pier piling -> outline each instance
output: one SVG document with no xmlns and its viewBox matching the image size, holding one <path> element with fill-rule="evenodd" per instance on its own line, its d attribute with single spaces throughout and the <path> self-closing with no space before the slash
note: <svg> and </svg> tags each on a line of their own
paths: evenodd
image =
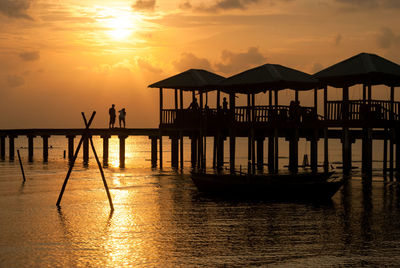
<svg viewBox="0 0 400 268">
<path fill-rule="evenodd" d="M 9 135 L 9 160 L 12 161 L 14 160 L 15 152 L 15 144 L 14 139 L 18 137 L 14 135 Z"/>
<path fill-rule="evenodd" d="M 125 139 L 129 136 L 124 135 L 120 135 L 118 136 L 119 140 L 119 156 L 120 154 L 119 160 L 119 164 L 120 168 L 125 168 Z"/>
<path fill-rule="evenodd" d="M 68 135 L 66 136 L 68 140 L 68 158 L 70 162 L 73 158 L 74 154 L 74 141 L 75 135 Z"/>
<path fill-rule="evenodd" d="M 103 164 L 106 168 L 108 166 L 109 152 L 109 141 L 110 135 L 102 135 L 101 137 L 103 141 Z"/>
<path fill-rule="evenodd" d="M 151 139 L 151 164 L 154 169 L 157 165 L 157 145 L 158 137 L 154 136 L 150 136 L 149 138 Z"/>
<path fill-rule="evenodd" d="M 33 135 L 28 135 L 28 160 L 29 162 L 33 162 L 34 148 L 34 140 L 35 136 Z"/>
<path fill-rule="evenodd" d="M 171 166 L 174 168 L 178 168 L 179 162 L 179 143 L 178 136 L 175 135 L 170 137 L 171 141 Z"/>
<path fill-rule="evenodd" d="M 84 165 L 88 165 L 89 161 L 89 136 L 87 135 L 83 135 L 83 159 Z"/>
<path fill-rule="evenodd" d="M 48 135 L 42 135 L 43 145 L 43 162 L 48 162 L 48 140 L 50 136 Z"/>
<path fill-rule="evenodd" d="M 0 136 L 0 158 L 1 160 L 5 160 L 5 140 L 6 136 L 2 136 L 4 135 Z"/>
</svg>

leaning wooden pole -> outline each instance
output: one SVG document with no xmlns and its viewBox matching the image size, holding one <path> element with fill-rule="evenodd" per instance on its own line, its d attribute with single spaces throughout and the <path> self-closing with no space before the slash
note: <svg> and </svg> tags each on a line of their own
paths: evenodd
<svg viewBox="0 0 400 268">
<path fill-rule="evenodd" d="M 73 158 L 70 164 L 70 166 L 63 184 L 56 204 L 59 208 L 62 197 L 64 192 L 68 181 L 73 168 L 75 162 L 83 142 L 84 136 L 82 136 L 74 154 Z M 89 128 L 96 113 L 95 111 L 94 111 L 87 125 L 86 124 L 86 129 L 88 129 Z"/>
<path fill-rule="evenodd" d="M 23 176 L 23 180 L 24 184 L 26 182 L 26 178 L 24 172 L 24 170 L 20 155 L 19 150 L 17 150 L 18 157 L 21 170 Z"/>
<path fill-rule="evenodd" d="M 104 174 L 102 167 L 96 152 L 92 138 L 91 136 L 90 138 L 90 142 L 95 158 L 99 168 L 99 170 L 101 174 L 103 183 L 106 190 L 107 195 L 111 210 L 112 210 L 113 212 L 114 208 L 112 200 L 108 186 Z"/>
</svg>

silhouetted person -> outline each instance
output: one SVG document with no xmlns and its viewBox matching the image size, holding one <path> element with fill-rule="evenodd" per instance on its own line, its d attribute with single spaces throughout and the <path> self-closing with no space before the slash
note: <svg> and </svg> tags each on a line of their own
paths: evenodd
<svg viewBox="0 0 400 268">
<path fill-rule="evenodd" d="M 119 125 L 121 129 L 121 121 L 123 124 L 123 128 L 125 128 L 125 120 L 126 112 L 124 107 L 123 109 L 119 111 Z"/>
<path fill-rule="evenodd" d="M 115 105 L 113 103 L 112 106 L 109 110 L 110 121 L 109 122 L 109 128 L 114 128 L 115 121 L 116 117 Z"/>
<path fill-rule="evenodd" d="M 228 103 L 226 97 L 224 97 L 223 100 L 223 110 L 226 111 L 228 110 Z"/>
<path fill-rule="evenodd" d="M 198 106 L 197 98 L 194 98 L 193 102 L 192 102 L 188 108 L 188 109 L 197 110 L 199 109 L 199 104 Z"/>
</svg>

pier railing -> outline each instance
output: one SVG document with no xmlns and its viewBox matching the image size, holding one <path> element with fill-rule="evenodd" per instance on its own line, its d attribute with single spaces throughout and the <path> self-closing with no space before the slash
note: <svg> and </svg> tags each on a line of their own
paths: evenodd
<svg viewBox="0 0 400 268">
<path fill-rule="evenodd" d="M 393 110 L 390 101 L 375 100 L 367 101 L 357 100 L 355 101 L 349 101 L 345 103 L 342 101 L 327 101 L 327 111 L 326 120 L 335 121 L 353 121 L 376 120 L 381 120 L 385 121 L 392 120 L 399 120 L 400 102 L 393 102 Z M 344 114 L 346 105 L 347 105 L 347 116 Z"/>
</svg>

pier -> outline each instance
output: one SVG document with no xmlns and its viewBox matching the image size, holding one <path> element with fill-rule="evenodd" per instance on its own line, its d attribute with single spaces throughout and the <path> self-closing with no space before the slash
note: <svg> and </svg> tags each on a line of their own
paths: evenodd
<svg viewBox="0 0 400 268">
<path fill-rule="evenodd" d="M 236 139 L 241 136 L 248 139 L 248 163 L 247 172 L 251 173 L 267 171 L 271 173 L 278 172 L 279 138 L 284 138 L 289 148 L 289 172 L 297 173 L 299 168 L 298 144 L 300 139 L 306 139 L 310 145 L 310 158 L 309 165 L 312 172 L 316 172 L 322 161 L 324 170 L 328 171 L 330 164 L 328 146 L 330 139 L 340 139 L 342 146 L 343 174 L 350 174 L 352 167 L 352 145 L 358 140 L 362 141 L 362 172 L 369 175 L 372 171 L 372 141 L 383 140 L 383 174 L 400 174 L 400 102 L 395 100 L 395 88 L 400 86 L 400 66 L 376 55 L 362 53 L 311 75 L 281 65 L 267 64 L 251 69 L 228 78 L 203 70 L 191 69 L 148 86 L 159 90 L 159 128 L 143 129 L 116 128 L 108 129 L 26 129 L 0 130 L 0 158 L 4 160 L 6 155 L 6 139 L 8 139 L 9 159 L 13 161 L 15 152 L 14 138 L 22 136 L 27 137 L 29 162 L 34 160 L 34 139 L 43 138 L 43 160 L 48 162 L 48 139 L 52 136 L 65 136 L 68 141 L 68 158 L 71 159 L 74 151 L 74 141 L 77 136 L 83 136 L 83 162 L 89 161 L 89 137 L 98 136 L 103 139 L 103 163 L 107 165 L 109 152 L 109 139 L 113 136 L 119 136 L 119 145 L 120 167 L 125 167 L 125 140 L 130 136 L 147 136 L 151 141 L 151 166 L 163 168 L 163 138 L 168 138 L 171 144 L 170 164 L 174 168 L 184 168 L 184 159 L 189 158 L 192 166 L 201 169 L 206 168 L 206 157 L 212 157 L 212 168 L 223 169 L 225 151 L 229 150 L 229 169 L 236 170 Z M 390 88 L 390 97 L 386 100 L 371 98 L 374 85 L 383 85 Z M 279 92 L 283 90 L 293 90 L 295 94 L 289 105 L 279 104 Z M 313 91 L 313 106 L 306 106 L 299 104 L 299 94 L 306 91 Z M 349 99 L 349 92 L 354 85 L 362 85 L 363 91 L 362 98 L 354 100 Z M 329 87 L 342 88 L 342 100 L 328 100 Z M 173 108 L 164 108 L 164 95 L 166 90 L 173 92 Z M 189 157 L 184 155 L 183 138 L 190 138 L 191 150 Z M 206 155 L 206 138 L 213 138 L 213 152 L 211 156 Z M 216 93 L 215 107 L 209 107 L 208 92 Z M 323 143 L 324 159 L 318 159 L 318 147 Z M 257 97 L 266 94 L 267 103 L 257 104 Z M 247 105 L 237 105 L 237 97 L 247 98 Z M 318 94 L 323 94 L 323 106 L 319 108 Z M 184 97 L 188 93 L 192 103 L 184 103 Z M 228 148 L 223 148 L 226 140 L 230 141 Z M 264 152 L 264 143 L 268 143 L 267 152 Z M 267 164 L 263 161 L 267 156 Z"/>
</svg>

